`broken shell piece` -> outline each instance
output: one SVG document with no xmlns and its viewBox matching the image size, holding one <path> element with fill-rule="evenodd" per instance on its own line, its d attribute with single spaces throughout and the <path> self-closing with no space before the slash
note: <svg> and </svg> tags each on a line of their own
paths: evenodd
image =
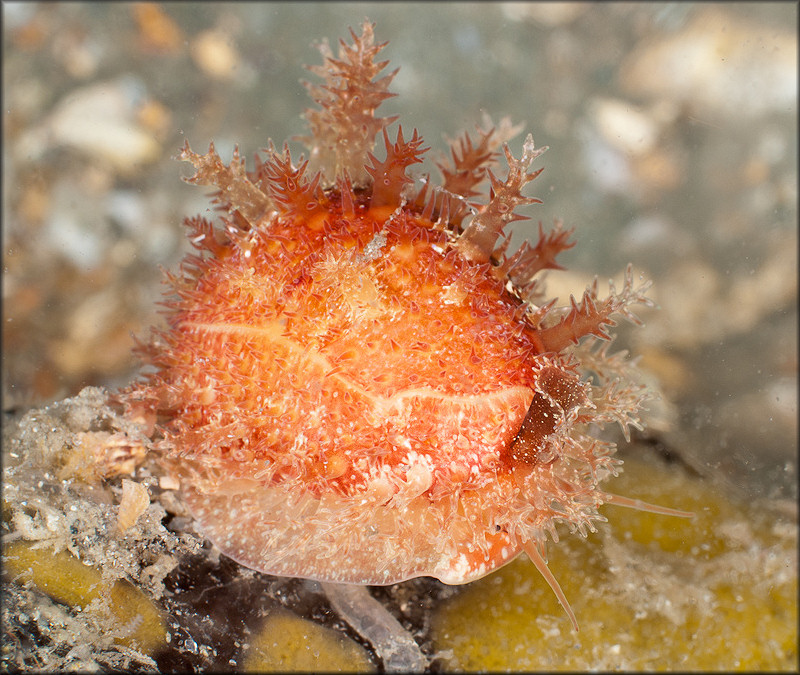
<svg viewBox="0 0 800 675">
<path fill-rule="evenodd" d="M 135 523 L 141 514 L 146 510 L 150 503 L 149 493 L 147 489 L 143 484 L 127 479 L 123 479 L 122 484 L 122 496 L 119 508 L 118 517 L 118 529 L 123 532 Z"/>
</svg>

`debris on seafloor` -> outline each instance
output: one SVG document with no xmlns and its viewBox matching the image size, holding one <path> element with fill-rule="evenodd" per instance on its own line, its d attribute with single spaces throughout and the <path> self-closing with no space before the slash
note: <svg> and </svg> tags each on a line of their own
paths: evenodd
<svg viewBox="0 0 800 675">
<path fill-rule="evenodd" d="M 328 600 L 339 615 L 361 635 L 370 642 L 382 658 L 384 668 L 388 672 L 423 672 L 428 664 L 427 658 L 423 655 L 411 634 L 371 595 L 365 586 L 349 584 L 321 583 Z"/>
<path fill-rule="evenodd" d="M 27 413 L 19 420 L 6 419 L 3 432 L 3 495 L 4 644 L 3 660 L 16 668 L 50 670 L 66 668 L 155 668 L 154 653 L 167 646 L 168 636 L 164 614 L 153 601 L 163 595 L 164 581 L 183 555 L 197 551 L 201 542 L 194 536 L 174 534 L 161 524 L 167 513 L 159 503 L 135 506 L 136 518 L 125 515 L 131 489 L 121 484 L 135 484 L 134 493 L 156 484 L 156 479 L 141 473 L 134 482 L 120 477 L 140 462 L 148 442 L 132 424 L 116 416 L 106 405 L 106 391 L 87 387 L 79 396 Z"/>
</svg>

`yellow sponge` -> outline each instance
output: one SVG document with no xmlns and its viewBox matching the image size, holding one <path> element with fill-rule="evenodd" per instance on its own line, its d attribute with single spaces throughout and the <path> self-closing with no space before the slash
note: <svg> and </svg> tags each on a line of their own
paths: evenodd
<svg viewBox="0 0 800 675">
<path fill-rule="evenodd" d="M 547 585 L 527 558 L 521 557 L 498 572 L 468 586 L 440 607 L 433 621 L 433 640 L 448 669 L 475 670 L 566 670 L 589 669 L 664 670 L 668 669 L 793 670 L 797 664 L 797 529 L 756 508 L 737 505 L 716 488 L 654 461 L 626 460 L 624 473 L 606 486 L 609 491 L 696 513 L 691 520 L 608 506 L 602 510 L 608 521 L 586 540 L 565 531 L 560 543 L 549 543 L 549 564 L 578 618 L 580 631 L 575 633 Z"/>
<path fill-rule="evenodd" d="M 244 670 L 250 672 L 375 672 L 364 648 L 340 633 L 302 618 L 284 609 L 276 609 L 271 611 L 261 629 L 251 640 L 244 662 Z"/>
<path fill-rule="evenodd" d="M 158 609 L 141 591 L 121 580 L 111 582 L 105 579 L 97 568 L 86 565 L 65 550 L 55 554 L 48 548 L 35 548 L 28 542 L 19 541 L 5 546 L 3 559 L 6 574 L 28 581 L 58 602 L 95 614 L 103 622 L 106 632 L 113 633 L 115 642 L 138 649 L 148 655 L 166 645 L 166 629 Z"/>
</svg>

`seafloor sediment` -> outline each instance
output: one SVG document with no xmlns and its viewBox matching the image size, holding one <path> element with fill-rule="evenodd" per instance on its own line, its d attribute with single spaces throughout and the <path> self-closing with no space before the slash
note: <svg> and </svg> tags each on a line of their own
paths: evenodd
<svg viewBox="0 0 800 675">
<path fill-rule="evenodd" d="M 89 388 L 77 396 L 6 422 L 4 439 L 3 540 L 3 662 L 6 669 L 43 670 L 78 668 L 262 670 L 379 668 L 380 660 L 334 615 L 316 584 L 259 574 L 230 561 L 195 534 L 178 493 L 149 458 L 131 475 L 98 476 L 94 451 L 113 440 L 112 466 L 124 469 L 126 458 L 148 442 L 104 404 L 103 390 Z M 668 463 L 642 446 L 629 448 L 624 473 L 610 483 L 611 491 L 695 511 L 695 518 L 687 520 L 605 506 L 608 522 L 586 540 L 565 531 L 559 543 L 550 545 L 550 564 L 577 614 L 581 630 L 576 634 L 535 567 L 522 558 L 481 580 L 458 588 L 424 578 L 372 591 L 420 642 L 434 669 L 460 670 L 599 669 L 791 669 L 797 658 L 797 534 L 791 503 L 781 501 L 737 502 L 722 487 L 700 477 L 679 462 Z M 133 482 L 149 495 L 144 504 L 127 499 Z"/>
</svg>

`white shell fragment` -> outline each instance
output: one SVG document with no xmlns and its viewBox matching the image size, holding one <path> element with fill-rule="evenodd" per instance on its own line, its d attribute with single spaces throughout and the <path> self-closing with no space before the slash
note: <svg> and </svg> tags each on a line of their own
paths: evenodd
<svg viewBox="0 0 800 675">
<path fill-rule="evenodd" d="M 118 529 L 123 532 L 133 525 L 150 504 L 149 494 L 147 488 L 143 485 L 129 479 L 123 479 L 122 484 L 122 498 L 119 506 L 118 519 Z"/>
</svg>

